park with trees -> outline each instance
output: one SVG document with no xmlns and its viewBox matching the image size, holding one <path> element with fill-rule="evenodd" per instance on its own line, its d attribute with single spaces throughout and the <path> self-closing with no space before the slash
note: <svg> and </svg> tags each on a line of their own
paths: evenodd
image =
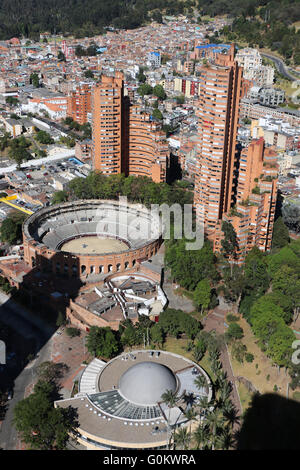
<svg viewBox="0 0 300 470">
<path fill-rule="evenodd" d="M 76 440 L 76 430 L 78 426 L 77 413 L 75 409 L 69 406 L 68 408 L 55 408 L 53 402 L 61 398 L 59 381 L 67 367 L 62 363 L 53 363 L 48 361 L 40 364 L 38 370 L 38 379 L 34 387 L 33 393 L 17 403 L 14 409 L 14 424 L 27 448 L 31 450 L 66 450 L 70 435 L 74 436 L 72 440 Z"/>
<path fill-rule="evenodd" d="M 70 181 L 66 190 L 67 200 L 88 199 L 117 199 L 121 196 L 126 196 L 129 202 L 134 202 L 141 203 L 148 207 L 152 204 L 173 204 L 177 203 L 181 205 L 192 203 L 192 193 L 175 185 L 169 185 L 165 183 L 154 183 L 151 178 L 143 177 L 130 176 L 126 178 L 123 174 L 106 176 L 98 172 L 93 171 L 84 179 L 78 177 Z"/>
<path fill-rule="evenodd" d="M 208 242 L 205 242 L 201 250 L 189 251 L 185 250 L 185 240 L 171 240 L 166 243 L 165 263 L 170 270 L 171 279 L 192 295 L 196 306 L 201 312 L 206 311 L 210 308 L 210 297 L 212 288 L 227 301 L 238 314 L 237 320 L 242 316 L 248 323 L 262 352 L 279 368 L 285 368 L 291 376 L 293 387 L 296 387 L 296 367 L 292 362 L 293 349 L 292 344 L 296 337 L 293 331 L 293 326 L 298 318 L 300 310 L 300 240 L 291 240 L 281 218 L 275 222 L 272 251 L 268 253 L 262 253 L 256 246 L 249 252 L 242 267 L 235 265 L 230 262 L 233 258 L 236 245 L 236 237 L 232 226 L 223 224 L 224 238 L 222 245 L 223 249 L 218 255 L 214 254 Z M 233 356 L 240 362 L 253 360 L 243 344 L 243 329 L 235 322 L 230 322 L 225 337 L 227 343 L 231 344 Z"/>
</svg>

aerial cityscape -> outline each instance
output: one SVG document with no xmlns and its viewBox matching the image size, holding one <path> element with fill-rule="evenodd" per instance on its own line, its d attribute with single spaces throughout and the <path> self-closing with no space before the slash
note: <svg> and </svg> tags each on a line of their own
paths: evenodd
<svg viewBox="0 0 300 470">
<path fill-rule="evenodd" d="M 190 459 L 200 451 L 300 449 L 300 69 L 300 8 L 298 0 L 249 1 L 159 0 L 64 0 L 2 0 L 0 10 L 0 450 L 29 450 L 116 451 L 160 452 L 191 451 Z"/>
</svg>

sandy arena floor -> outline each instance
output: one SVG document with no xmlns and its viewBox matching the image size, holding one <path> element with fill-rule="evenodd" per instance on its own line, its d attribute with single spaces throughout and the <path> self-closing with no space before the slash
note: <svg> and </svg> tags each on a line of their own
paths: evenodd
<svg viewBox="0 0 300 470">
<path fill-rule="evenodd" d="M 120 252 L 128 249 L 128 246 L 123 242 L 116 239 L 110 238 L 101 238 L 90 236 L 92 237 L 83 237 L 72 240 L 68 242 L 61 246 L 61 250 L 67 252 L 73 253 L 90 254 L 103 254 L 107 253 Z"/>
</svg>

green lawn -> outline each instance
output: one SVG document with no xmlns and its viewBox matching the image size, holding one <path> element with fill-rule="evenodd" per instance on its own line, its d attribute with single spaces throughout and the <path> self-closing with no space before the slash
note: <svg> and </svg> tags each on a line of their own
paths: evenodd
<svg viewBox="0 0 300 470">
<path fill-rule="evenodd" d="M 297 391 L 293 392 L 292 398 L 295 400 L 300 402 L 300 391 Z"/>
<path fill-rule="evenodd" d="M 237 387 L 241 402 L 243 411 L 244 413 L 249 406 L 251 402 L 252 396 L 251 392 L 249 392 L 245 385 L 241 383 L 237 384 Z"/>
</svg>

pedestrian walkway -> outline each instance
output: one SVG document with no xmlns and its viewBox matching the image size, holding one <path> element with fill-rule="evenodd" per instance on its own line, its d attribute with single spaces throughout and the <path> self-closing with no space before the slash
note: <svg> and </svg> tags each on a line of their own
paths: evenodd
<svg viewBox="0 0 300 470">
<path fill-rule="evenodd" d="M 220 334 L 224 334 L 226 329 L 225 324 L 226 319 L 226 315 L 232 311 L 232 309 L 224 303 L 221 303 L 222 307 L 219 306 L 212 312 L 206 317 L 204 324 L 204 330 L 209 332 L 213 330 Z M 231 363 L 230 356 L 227 347 L 222 351 L 221 350 L 220 359 L 224 371 L 226 372 L 228 381 L 231 383 L 232 387 L 231 398 L 237 411 L 240 417 L 243 411 L 235 380 L 235 378 Z M 234 431 L 238 429 L 239 425 L 237 422 L 234 427 Z"/>
</svg>

